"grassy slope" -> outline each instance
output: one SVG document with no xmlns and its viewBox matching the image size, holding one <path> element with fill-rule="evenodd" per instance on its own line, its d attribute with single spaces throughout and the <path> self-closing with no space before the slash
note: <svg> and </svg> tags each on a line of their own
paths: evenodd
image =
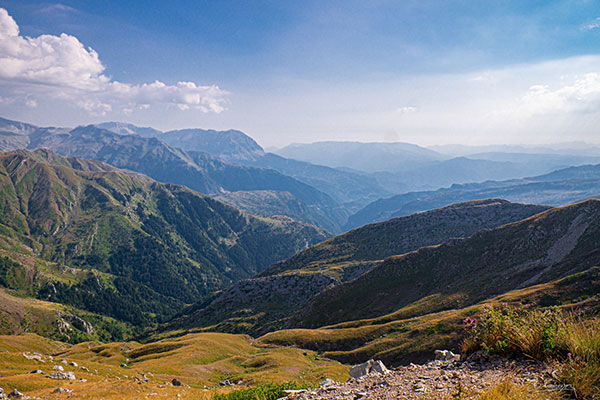
<svg viewBox="0 0 600 400">
<path fill-rule="evenodd" d="M 58 387 L 73 388 L 76 398 L 91 399 L 110 398 L 131 399 L 151 395 L 155 398 L 172 398 L 179 397 L 186 399 L 211 398 L 212 393 L 230 390 L 229 388 L 218 388 L 218 382 L 226 378 L 235 382 L 241 380 L 246 384 L 294 381 L 307 385 L 314 385 L 326 377 L 341 380 L 347 379 L 347 367 L 333 361 L 317 357 L 314 352 L 291 348 L 265 347 L 254 344 L 248 336 L 207 333 L 186 336 L 145 345 L 134 342 L 118 342 L 104 345 L 93 341 L 72 346 L 42 338 L 32 334 L 7 336 L 0 336 L 0 386 L 10 392 L 14 387 L 30 396 L 53 396 L 52 391 Z M 49 379 L 41 374 L 29 374 L 33 370 L 40 369 L 47 373 L 53 372 L 52 365 L 64 365 L 65 370 L 75 372 L 77 379 L 86 378 L 87 382 L 68 382 Z M 191 387 L 180 387 L 164 386 L 164 382 L 176 378 Z M 42 354 L 43 362 L 28 359 L 22 354 L 36 352 Z M 144 373 L 150 380 L 145 384 L 137 384 L 134 379 Z M 62 359 L 77 362 L 77 367 L 61 364 Z M 124 362 L 128 366 L 120 367 Z M 211 389 L 204 390 L 205 385 Z"/>
<path fill-rule="evenodd" d="M 311 300 L 308 305 L 290 320 L 289 327 L 317 327 L 352 320 L 376 317 L 387 314 L 418 301 L 422 302 L 422 313 L 428 313 L 454 308 L 461 308 L 495 295 L 519 288 L 550 281 L 597 265 L 599 256 L 600 218 L 600 200 L 590 200 L 570 206 L 553 209 L 521 221 L 494 229 L 479 232 L 469 238 L 453 240 L 438 246 L 426 247 L 404 255 L 389 258 L 383 263 L 355 280 L 323 292 Z"/>
<path fill-rule="evenodd" d="M 325 237 L 322 231 L 310 226 L 287 219 L 274 220 L 254 217 L 180 186 L 157 183 L 136 173 L 126 173 L 102 163 L 64 158 L 43 150 L 34 152 L 20 151 L 0 154 L 0 247 L 12 260 L 26 255 L 59 265 L 97 271 L 92 274 L 84 272 L 75 280 L 48 279 L 36 266 L 36 262 L 29 263 L 28 273 L 23 275 L 14 289 L 30 286 L 29 294 L 110 315 L 142 325 L 161 320 L 181 309 L 184 303 L 191 303 L 221 287 L 254 274 L 273 262 L 285 258 Z"/>
<path fill-rule="evenodd" d="M 316 329 L 291 329 L 272 332 L 258 339 L 262 343 L 299 347 L 323 352 L 324 356 L 350 363 L 362 362 L 370 358 L 381 359 L 387 364 L 394 365 L 430 360 L 434 349 L 450 349 L 460 352 L 460 345 L 466 333 L 462 327 L 462 320 L 479 312 L 483 303 L 460 309 L 427 314 L 414 317 L 415 308 L 419 309 L 419 304 L 412 304 L 393 313 L 376 318 L 353 321 Z M 594 267 L 584 272 L 578 273 L 559 280 L 512 291 L 485 301 L 485 304 L 498 305 L 504 302 L 529 304 L 545 307 L 552 305 L 562 305 L 566 307 L 590 305 L 596 307 L 600 307 L 600 267 Z"/>
<path fill-rule="evenodd" d="M 99 340 L 103 341 L 122 340 L 139 332 L 130 324 L 117 321 L 115 319 L 84 311 L 72 307 L 22 296 L 10 290 L 0 288 L 0 334 L 4 335 L 30 333 L 34 333 L 46 337 L 73 343 L 88 340 Z"/>
<path fill-rule="evenodd" d="M 312 297 L 330 286 L 351 280 L 379 264 L 383 258 L 396 254 L 402 254 L 424 246 L 440 243 L 452 238 L 469 236 L 479 230 L 494 227 L 528 217 L 548 209 L 543 206 L 515 204 L 495 199 L 453 205 L 440 209 L 362 227 L 314 246 L 284 261 L 274 264 L 256 278 L 241 281 L 228 288 L 211 302 L 194 306 L 182 317 L 168 324 L 164 329 L 206 329 L 237 333 L 247 333 L 258 335 L 280 328 L 290 316 Z"/>
<path fill-rule="evenodd" d="M 434 210 L 363 226 L 314 246 L 284 261 L 276 263 L 259 275 L 264 276 L 273 275 L 294 270 L 317 270 L 324 266 L 350 261 L 382 260 L 390 256 L 407 253 L 422 247 L 439 244 L 451 238 L 467 237 L 478 231 L 495 227 L 520 220 L 549 209 L 545 206 L 516 204 L 499 199 L 488 199 L 457 204 Z"/>
</svg>

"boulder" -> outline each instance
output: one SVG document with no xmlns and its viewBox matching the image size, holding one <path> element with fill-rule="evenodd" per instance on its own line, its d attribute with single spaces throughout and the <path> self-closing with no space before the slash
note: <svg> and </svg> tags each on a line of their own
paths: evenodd
<svg viewBox="0 0 600 400">
<path fill-rule="evenodd" d="M 182 382 L 176 378 L 173 378 L 171 382 L 173 386 L 182 386 Z"/>
<path fill-rule="evenodd" d="M 372 359 L 360 364 L 355 365 L 350 368 L 349 373 L 352 378 L 358 379 L 364 376 L 375 373 L 384 374 L 388 373 L 389 371 L 386 367 L 381 360 L 372 360 Z"/>
<path fill-rule="evenodd" d="M 29 360 L 35 360 L 40 362 L 44 362 L 41 355 L 37 353 L 35 353 L 32 355 L 25 353 L 23 353 L 23 356 Z"/>
<path fill-rule="evenodd" d="M 64 371 L 64 367 L 60 365 L 55 365 L 54 364 L 53 369 L 57 371 L 62 371 L 60 372 Z"/>
</svg>

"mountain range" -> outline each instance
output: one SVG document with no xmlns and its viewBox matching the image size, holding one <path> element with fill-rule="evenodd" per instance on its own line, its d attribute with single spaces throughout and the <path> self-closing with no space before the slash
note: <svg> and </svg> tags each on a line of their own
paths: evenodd
<svg viewBox="0 0 600 400">
<path fill-rule="evenodd" d="M 305 183 L 271 169 L 251 167 L 228 163 L 205 152 L 191 151 L 187 152 L 169 145 L 161 140 L 154 137 L 147 138 L 136 135 L 122 135 L 90 125 L 73 129 L 65 128 L 42 128 L 7 120 L 0 120 L 0 137 L 4 137 L 1 150 L 48 148 L 57 153 L 64 156 L 98 160 L 122 168 L 143 173 L 159 181 L 180 184 L 205 194 L 217 194 L 225 192 L 246 191 L 270 191 L 278 196 L 294 196 L 308 212 L 306 216 L 302 213 L 300 220 L 305 220 L 331 232 L 338 232 L 349 213 L 328 195 Z M 277 214 L 288 215 L 284 204 Z"/>
</svg>

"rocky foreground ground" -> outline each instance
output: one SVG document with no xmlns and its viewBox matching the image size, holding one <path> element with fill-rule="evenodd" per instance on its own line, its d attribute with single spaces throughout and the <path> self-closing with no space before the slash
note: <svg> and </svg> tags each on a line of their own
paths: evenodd
<svg viewBox="0 0 600 400">
<path fill-rule="evenodd" d="M 552 365 L 528 360 L 509 360 L 498 357 L 491 357 L 483 353 L 476 353 L 463 361 L 454 359 L 446 361 L 437 360 L 421 365 L 410 364 L 384 373 L 372 373 L 359 378 L 353 378 L 344 383 L 323 382 L 319 388 L 303 391 L 290 392 L 286 399 L 302 400 L 323 399 L 365 400 L 370 399 L 442 399 L 463 398 L 459 395 L 468 395 L 484 391 L 508 379 L 517 384 L 528 384 L 533 390 L 546 391 L 569 390 L 555 384 L 554 371 Z"/>
</svg>

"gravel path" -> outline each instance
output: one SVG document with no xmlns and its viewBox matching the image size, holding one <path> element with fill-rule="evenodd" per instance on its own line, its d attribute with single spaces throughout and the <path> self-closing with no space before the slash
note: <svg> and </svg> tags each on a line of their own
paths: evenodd
<svg viewBox="0 0 600 400">
<path fill-rule="evenodd" d="M 450 362 L 432 361 L 423 365 L 417 365 L 413 364 L 395 369 L 386 374 L 371 374 L 358 379 L 351 379 L 345 383 L 335 383 L 331 385 L 288 395 L 287 399 L 301 400 L 324 399 L 349 399 L 353 400 L 382 399 L 449 399 L 461 392 L 472 393 L 480 392 L 497 384 L 507 379 L 519 384 L 530 384 L 541 390 L 557 389 L 552 383 L 552 369 L 550 365 L 542 363 L 523 360 L 509 360 L 488 356 L 484 354 L 476 354 L 465 361 L 454 361 Z"/>
</svg>

